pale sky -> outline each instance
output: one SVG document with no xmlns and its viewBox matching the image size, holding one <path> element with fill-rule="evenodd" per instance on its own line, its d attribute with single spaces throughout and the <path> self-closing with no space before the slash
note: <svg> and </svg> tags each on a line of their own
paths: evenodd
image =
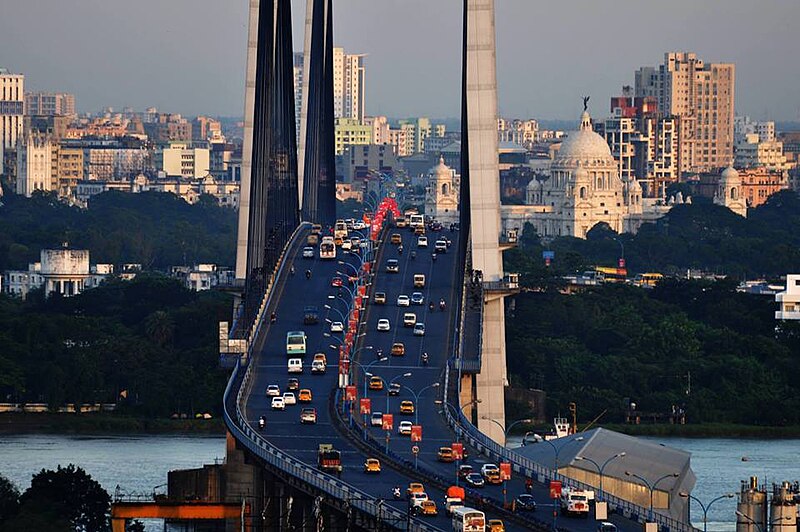
<svg viewBox="0 0 800 532">
<path fill-rule="evenodd" d="M 800 60 L 797 27 L 800 22 L 800 0 L 548 0 L 496 0 L 499 103 L 502 116 L 550 119 L 578 119 L 582 94 L 592 95 L 591 109 L 596 116 L 607 115 L 609 97 L 618 93 L 623 84 L 633 84 L 633 73 L 638 66 L 659 64 L 667 50 L 693 51 L 706 61 L 736 63 L 736 111 L 759 119 L 800 120 Z M 237 116 L 242 114 L 248 0 L 0 0 L 0 67 L 26 74 L 26 89 L 74 92 L 80 111 L 94 111 L 106 106 L 144 108 L 152 105 L 172 113 Z M 459 115 L 461 28 L 461 0 L 334 0 L 334 41 L 349 52 L 367 54 L 367 113 L 394 116 L 455 117 Z M 301 49 L 304 0 L 293 0 L 296 50 Z"/>
</svg>

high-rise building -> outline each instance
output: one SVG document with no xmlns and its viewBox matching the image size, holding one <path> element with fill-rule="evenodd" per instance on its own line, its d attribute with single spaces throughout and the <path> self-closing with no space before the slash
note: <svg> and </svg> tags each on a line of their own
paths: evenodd
<svg viewBox="0 0 800 532">
<path fill-rule="evenodd" d="M 4 68 L 0 68 L 0 173 L 4 173 L 4 163 L 6 159 L 6 152 L 11 153 L 16 146 L 18 137 L 22 135 L 24 120 L 24 74 L 12 74 Z"/>
<path fill-rule="evenodd" d="M 658 108 L 663 116 L 677 116 L 680 120 L 680 171 L 685 172 L 704 172 L 725 167 L 733 162 L 734 133 L 735 66 L 731 63 L 706 63 L 690 52 L 667 52 L 664 57 L 664 63 L 656 67 L 642 67 L 635 74 L 635 96 L 640 97 L 650 96 L 657 98 Z"/>
<path fill-rule="evenodd" d="M 372 143 L 372 126 L 361 124 L 359 120 L 354 118 L 337 118 L 335 121 L 334 131 L 335 139 L 335 154 L 339 155 L 343 154 L 346 147 L 354 145 L 366 145 Z"/>
<path fill-rule="evenodd" d="M 354 118 L 363 123 L 364 118 L 365 82 L 365 71 L 364 60 L 365 54 L 346 54 L 343 48 L 333 48 L 334 115 L 337 118 Z M 294 99 L 297 101 L 297 94 Z"/>
<path fill-rule="evenodd" d="M 302 91 L 304 64 L 304 54 L 301 52 L 295 52 L 293 58 L 294 97 L 295 117 L 296 135 L 298 144 L 299 146 L 300 122 L 302 103 Z"/>
<path fill-rule="evenodd" d="M 74 94 L 66 93 L 33 92 L 25 94 L 25 114 L 31 116 L 41 115 L 46 116 L 72 116 L 76 115 L 75 98 Z"/>
<path fill-rule="evenodd" d="M 53 145 L 50 136 L 37 133 L 29 133 L 24 136 L 20 136 L 16 147 L 17 151 L 17 172 L 16 193 L 28 197 L 35 191 L 49 191 L 53 190 L 52 178 L 53 174 Z"/>
</svg>

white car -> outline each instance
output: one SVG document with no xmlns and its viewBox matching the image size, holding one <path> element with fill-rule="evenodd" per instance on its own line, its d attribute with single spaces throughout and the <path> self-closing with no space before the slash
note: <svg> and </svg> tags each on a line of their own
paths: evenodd
<svg viewBox="0 0 800 532">
<path fill-rule="evenodd" d="M 280 389 L 278 385 L 273 384 L 268 386 L 266 390 L 266 394 L 269 398 L 270 397 L 280 396 Z"/>
<path fill-rule="evenodd" d="M 485 463 L 481 468 L 481 475 L 485 477 L 487 477 L 490 473 L 499 473 L 499 468 L 496 464 L 490 463 Z"/>
<path fill-rule="evenodd" d="M 331 322 L 330 331 L 333 333 L 343 332 L 344 328 L 344 327 L 343 323 L 339 321 Z"/>
<path fill-rule="evenodd" d="M 446 253 L 447 247 L 447 242 L 443 240 L 437 240 L 435 243 L 435 251 L 438 253 Z"/>
<path fill-rule="evenodd" d="M 352 248 L 352 242 L 349 240 L 343 240 L 341 246 L 342 250 L 351 250 Z"/>
<path fill-rule="evenodd" d="M 283 397 L 273 397 L 271 403 L 271 408 L 274 410 L 284 410 L 285 408 L 285 403 Z"/>
<path fill-rule="evenodd" d="M 428 495 L 424 492 L 415 492 L 411 494 L 410 499 L 411 507 L 414 508 L 421 505 L 422 502 L 429 500 Z"/>
<path fill-rule="evenodd" d="M 403 314 L 403 323 L 404 327 L 414 327 L 417 322 L 417 318 L 415 313 L 407 312 Z"/>
<path fill-rule="evenodd" d="M 383 331 L 381 332 L 390 331 L 390 323 L 388 319 L 382 318 L 384 319 L 379 319 L 377 323 L 377 331 Z"/>
<path fill-rule="evenodd" d="M 421 248 L 427 248 L 428 246 L 428 240 L 426 236 L 419 236 L 417 242 L 417 246 Z"/>
<path fill-rule="evenodd" d="M 298 358 L 292 358 L 287 361 L 287 371 L 289 374 L 298 373 L 303 373 L 303 368 L 302 359 Z"/>
<path fill-rule="evenodd" d="M 406 435 L 410 436 L 411 433 L 412 423 L 411 421 L 401 421 L 398 426 L 398 434 L 401 435 Z"/>
<path fill-rule="evenodd" d="M 382 416 L 383 416 L 382 412 L 373 412 L 370 418 L 370 422 L 371 426 L 376 427 L 382 427 Z"/>
<path fill-rule="evenodd" d="M 293 392 L 284 392 L 283 395 L 284 404 L 287 405 L 293 405 L 297 404 L 296 397 Z"/>
<path fill-rule="evenodd" d="M 411 303 L 415 305 L 423 305 L 424 303 L 424 295 L 420 292 L 413 292 L 411 298 Z"/>
<path fill-rule="evenodd" d="M 403 307 L 407 307 L 410 306 L 410 300 L 409 296 L 402 294 L 397 297 L 397 306 Z"/>
<path fill-rule="evenodd" d="M 413 334 L 415 336 L 424 336 L 425 334 L 425 327 L 424 323 L 417 323 L 414 325 Z"/>
<path fill-rule="evenodd" d="M 315 253 L 314 248 L 310 246 L 308 246 L 303 248 L 302 255 L 303 258 L 312 258 L 313 260 Z"/>
</svg>

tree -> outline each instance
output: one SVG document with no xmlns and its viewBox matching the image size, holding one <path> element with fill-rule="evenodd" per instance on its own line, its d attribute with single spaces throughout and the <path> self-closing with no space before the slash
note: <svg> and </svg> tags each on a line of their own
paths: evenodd
<svg viewBox="0 0 800 532">
<path fill-rule="evenodd" d="M 94 479 L 81 468 L 71 464 L 66 467 L 58 466 L 57 470 L 43 470 L 33 476 L 31 485 L 20 498 L 22 509 L 21 513 L 36 513 L 40 511 L 50 511 L 60 519 L 66 519 L 74 530 L 82 532 L 107 532 L 110 528 L 110 496 Z"/>
<path fill-rule="evenodd" d="M 14 484 L 4 476 L 0 475 L 0 525 L 18 512 L 20 493 Z"/>
<path fill-rule="evenodd" d="M 162 347 L 168 344 L 172 339 L 174 331 L 174 323 L 171 317 L 167 312 L 159 310 L 149 315 L 145 320 L 145 329 L 147 336 L 157 344 Z"/>
</svg>

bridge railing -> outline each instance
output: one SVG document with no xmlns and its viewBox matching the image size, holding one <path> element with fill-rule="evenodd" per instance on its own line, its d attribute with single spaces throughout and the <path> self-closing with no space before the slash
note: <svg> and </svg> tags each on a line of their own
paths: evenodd
<svg viewBox="0 0 800 532">
<path fill-rule="evenodd" d="M 385 522 L 403 523 L 402 529 L 414 531 L 435 530 L 439 529 L 410 517 L 405 513 L 346 483 L 337 478 L 322 472 L 287 454 L 272 444 L 250 424 L 243 412 L 245 399 L 249 394 L 252 383 L 253 367 L 251 354 L 253 342 L 248 344 L 248 356 L 235 366 L 225 390 L 223 400 L 223 415 L 226 426 L 233 436 L 253 454 L 274 468 L 300 480 L 304 483 L 335 499 L 346 501 L 351 507 Z M 264 317 L 264 311 L 271 306 L 273 284 L 282 274 L 285 254 L 294 246 L 296 238 L 302 228 L 309 224 L 302 224 L 292 237 L 284 250 L 278 267 L 268 283 L 269 290 L 266 294 L 252 338 L 256 339 Z"/>
</svg>

